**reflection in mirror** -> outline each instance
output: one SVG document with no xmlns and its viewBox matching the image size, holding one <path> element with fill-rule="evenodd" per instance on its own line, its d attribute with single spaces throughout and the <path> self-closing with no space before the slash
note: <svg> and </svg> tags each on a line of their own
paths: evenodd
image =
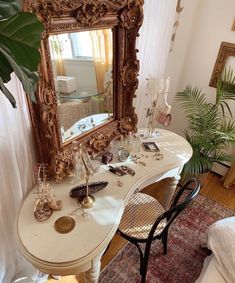
<svg viewBox="0 0 235 283">
<path fill-rule="evenodd" d="M 73 139 L 82 134 L 105 122 L 109 119 L 113 117 L 113 54 L 112 29 L 104 29 L 102 30 L 97 30 L 58 34 L 49 36 L 49 41 L 55 89 L 58 103 L 59 120 L 61 137 L 63 143 Z"/>
</svg>

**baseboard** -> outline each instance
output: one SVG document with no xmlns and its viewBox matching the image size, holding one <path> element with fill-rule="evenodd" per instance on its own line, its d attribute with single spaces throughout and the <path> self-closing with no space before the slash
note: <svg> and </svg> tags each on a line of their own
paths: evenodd
<svg viewBox="0 0 235 283">
<path fill-rule="evenodd" d="M 228 164 L 226 164 L 219 162 L 217 164 L 217 162 L 213 164 L 211 171 L 215 172 L 215 173 L 220 175 L 221 176 L 225 176 L 228 171 L 230 167 Z"/>
</svg>

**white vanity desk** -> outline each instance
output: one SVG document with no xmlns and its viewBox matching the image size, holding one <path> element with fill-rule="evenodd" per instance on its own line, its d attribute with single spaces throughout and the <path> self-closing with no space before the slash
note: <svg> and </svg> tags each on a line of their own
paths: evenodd
<svg viewBox="0 0 235 283">
<path fill-rule="evenodd" d="M 146 140 L 144 141 L 155 141 L 164 157 L 161 161 L 152 157 L 154 153 L 148 153 L 140 149 L 144 155 L 141 159 L 147 165 L 136 164 L 131 161 L 124 163 L 134 169 L 136 173 L 133 177 L 129 175 L 118 177 L 107 170 L 107 165 L 101 166 L 100 172 L 94 175 L 90 181 L 96 181 L 100 180 L 109 182 L 108 186 L 95 194 L 96 201 L 95 206 L 87 211 L 91 216 L 91 218 L 76 217 L 76 226 L 70 233 L 64 234 L 59 234 L 54 228 L 54 222 L 60 217 L 70 214 L 78 205 L 77 200 L 70 197 L 69 192 L 74 185 L 69 184 L 66 180 L 61 184 L 50 183 L 53 186 L 56 199 L 61 199 L 63 202 L 62 210 L 53 212 L 52 216 L 47 220 L 43 222 L 38 222 L 35 218 L 33 212 L 35 201 L 35 189 L 28 195 L 21 208 L 19 213 L 17 225 L 17 242 L 23 256 L 38 269 L 46 273 L 58 275 L 62 275 L 77 274 L 84 271 L 86 282 L 98 282 L 100 267 L 100 259 L 104 251 L 117 230 L 125 205 L 132 194 L 150 184 L 165 178 L 170 177 L 166 190 L 164 201 L 164 205 L 168 206 L 177 184 L 182 166 L 188 161 L 192 154 L 192 148 L 185 139 L 174 133 L 164 130 L 159 130 L 160 136 Z M 117 184 L 118 179 L 124 184 L 121 188 Z"/>
</svg>

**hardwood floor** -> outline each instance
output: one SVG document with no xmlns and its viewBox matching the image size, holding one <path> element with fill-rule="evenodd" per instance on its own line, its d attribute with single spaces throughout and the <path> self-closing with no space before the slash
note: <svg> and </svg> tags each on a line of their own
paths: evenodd
<svg viewBox="0 0 235 283">
<path fill-rule="evenodd" d="M 204 195 L 229 208 L 235 210 L 235 184 L 228 189 L 227 189 L 222 186 L 221 177 L 215 174 L 210 173 L 207 178 L 203 187 L 200 192 L 200 194 Z M 101 268 L 103 269 L 111 260 L 118 252 L 123 246 L 127 242 L 119 236 L 115 235 L 107 252 L 102 258 L 102 264 Z M 163 193 L 161 189 L 162 185 L 161 185 L 163 181 L 145 188 L 143 191 L 157 198 L 161 203 Z M 80 276 L 67 276 L 63 277 L 59 280 L 49 279 L 46 283 L 77 283 L 82 281 Z"/>
</svg>

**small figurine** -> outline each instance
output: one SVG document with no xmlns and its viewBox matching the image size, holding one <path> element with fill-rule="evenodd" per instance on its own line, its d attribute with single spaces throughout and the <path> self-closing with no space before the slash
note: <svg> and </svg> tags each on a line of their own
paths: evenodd
<svg viewBox="0 0 235 283">
<path fill-rule="evenodd" d="M 34 212 L 35 218 L 39 221 L 43 221 L 47 219 L 52 215 L 54 209 L 55 210 L 60 210 L 62 207 L 62 202 L 63 201 L 59 200 L 56 201 L 54 195 L 53 196 L 53 191 L 50 185 L 47 181 L 46 168 L 46 164 L 40 163 L 37 169 L 38 189 L 38 198 L 34 208 Z"/>
</svg>

